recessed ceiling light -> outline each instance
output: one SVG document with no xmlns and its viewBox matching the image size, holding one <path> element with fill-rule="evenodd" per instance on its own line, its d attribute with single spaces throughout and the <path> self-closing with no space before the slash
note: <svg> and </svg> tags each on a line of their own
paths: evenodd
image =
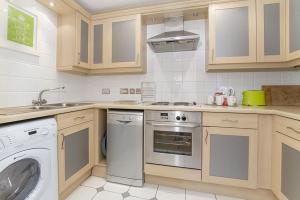
<svg viewBox="0 0 300 200">
<path fill-rule="evenodd" d="M 50 2 L 49 5 L 52 7 L 54 7 L 54 2 Z"/>
</svg>

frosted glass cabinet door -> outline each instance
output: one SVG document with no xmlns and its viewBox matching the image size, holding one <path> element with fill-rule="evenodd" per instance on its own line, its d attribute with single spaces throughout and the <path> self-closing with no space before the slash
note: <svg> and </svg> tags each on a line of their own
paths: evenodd
<svg viewBox="0 0 300 200">
<path fill-rule="evenodd" d="M 287 26 L 288 26 L 287 30 L 288 44 L 288 48 L 289 58 L 291 59 L 295 59 L 300 57 L 300 37 L 299 39 L 300 31 L 300 1 L 298 0 L 286 0 L 287 4 Z"/>
<path fill-rule="evenodd" d="M 279 62 L 285 60 L 285 26 L 284 22 L 285 16 L 285 0 L 258 0 L 257 3 L 257 11 L 258 19 L 264 19 L 262 20 L 258 20 L 257 23 L 258 30 L 257 31 L 257 37 L 258 37 L 257 41 L 258 61 L 261 62 Z"/>
<path fill-rule="evenodd" d="M 210 60 L 212 64 L 223 63 L 235 63 L 256 62 L 256 28 L 255 21 L 256 23 L 255 5 L 255 1 L 249 0 L 245 1 L 231 3 L 212 5 L 209 11 L 209 23 L 210 31 L 209 29 L 210 41 Z"/>
<path fill-rule="evenodd" d="M 112 67 L 135 67 L 139 65 L 140 55 L 140 50 L 141 44 L 140 46 L 141 34 L 141 20 L 140 15 L 136 15 L 132 16 L 124 17 L 112 19 L 111 26 L 111 54 L 111 59 Z"/>
<path fill-rule="evenodd" d="M 113 63 L 122 62 L 133 62 L 135 61 L 136 49 L 136 42 L 135 37 L 136 39 L 135 32 L 136 22 L 135 20 L 132 20 L 128 21 L 112 22 L 112 61 Z"/>
<path fill-rule="evenodd" d="M 298 200 L 300 196 L 300 184 L 299 179 L 300 181 L 300 175 L 299 171 L 300 167 L 300 141 L 284 135 L 280 133 L 274 133 L 274 144 L 273 158 L 274 162 L 273 167 L 274 167 L 272 176 L 275 177 L 273 187 L 274 192 L 280 200 Z"/>
<path fill-rule="evenodd" d="M 89 130 L 87 127 L 86 129 L 80 130 L 76 132 L 64 137 L 65 159 L 65 180 L 67 180 L 71 177 L 73 176 L 84 167 L 89 164 Z"/>
<path fill-rule="evenodd" d="M 60 188 L 59 186 L 60 191 L 64 191 L 66 188 L 74 183 L 92 167 L 93 141 L 93 122 L 88 122 L 81 124 L 68 128 L 61 130 L 59 134 L 58 144 L 60 145 L 59 148 L 59 182 Z"/>
<path fill-rule="evenodd" d="M 92 63 L 93 61 L 93 66 L 100 66 L 103 64 L 104 60 L 104 25 L 100 23 L 95 23 L 97 24 L 93 24 L 92 32 L 93 44 L 92 43 L 93 56 Z"/>
<path fill-rule="evenodd" d="M 229 185 L 240 186 L 252 188 L 256 188 L 256 174 L 257 168 L 256 164 L 257 154 L 256 131 L 244 129 L 222 128 L 205 128 L 204 135 L 203 153 L 204 151 L 203 160 L 203 180 L 212 183 L 221 183 Z"/>
<path fill-rule="evenodd" d="M 76 13 L 76 17 L 77 25 L 78 29 L 77 30 L 76 47 L 77 45 L 77 65 L 83 67 L 89 67 L 89 52 L 90 32 L 90 23 L 88 19 L 83 16 L 79 13 Z"/>
</svg>

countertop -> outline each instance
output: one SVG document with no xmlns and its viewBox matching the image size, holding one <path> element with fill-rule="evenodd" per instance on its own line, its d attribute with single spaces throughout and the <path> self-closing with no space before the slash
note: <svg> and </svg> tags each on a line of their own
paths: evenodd
<svg viewBox="0 0 300 200">
<path fill-rule="evenodd" d="M 143 110 L 170 110 L 191 111 L 210 112 L 243 113 L 262 114 L 277 115 L 293 119 L 300 120 L 300 106 L 284 106 L 248 107 L 243 106 L 233 107 L 211 106 L 208 105 L 190 106 L 189 107 L 183 106 L 156 106 L 148 104 L 127 104 L 112 102 L 93 102 L 92 104 L 72 107 L 62 108 L 47 110 L 43 110 L 39 111 L 26 109 L 26 107 L 6 108 L 0 108 L 0 124 L 2 124 L 43 117 L 52 116 L 59 114 L 82 110 L 87 109 L 95 108 L 102 109 L 120 109 Z"/>
</svg>

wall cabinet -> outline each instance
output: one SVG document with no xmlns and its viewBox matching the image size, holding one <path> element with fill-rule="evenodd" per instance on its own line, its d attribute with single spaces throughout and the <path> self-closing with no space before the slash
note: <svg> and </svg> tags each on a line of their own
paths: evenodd
<svg viewBox="0 0 300 200">
<path fill-rule="evenodd" d="M 257 57 L 257 62 L 280 62 L 285 60 L 286 51 L 285 50 L 285 16 L 285 0 L 257 0 Z"/>
<path fill-rule="evenodd" d="M 105 63 L 108 63 L 107 59 L 107 55 L 106 46 L 108 46 L 107 42 L 106 41 L 105 29 L 106 29 L 104 21 L 95 21 L 93 22 L 92 23 L 91 37 L 92 39 L 91 47 L 92 55 L 92 68 L 103 68 Z"/>
<path fill-rule="evenodd" d="M 252 129 L 223 128 L 215 127 L 206 127 L 203 132 L 204 136 L 203 143 L 203 182 L 205 182 L 251 188 L 256 188 L 257 182 L 257 131 Z"/>
<path fill-rule="evenodd" d="M 300 37 L 299 39 L 300 31 L 300 1 L 298 0 L 286 0 L 286 22 L 287 30 L 286 28 L 287 34 L 287 49 L 288 59 L 291 60 L 295 59 L 300 58 Z"/>
<path fill-rule="evenodd" d="M 299 171 L 300 167 L 300 141 L 287 136 L 276 131 L 273 136 L 273 160 L 272 158 L 273 164 L 273 191 L 280 200 L 295 200 L 299 199 L 300 193 L 300 175 Z"/>
<path fill-rule="evenodd" d="M 79 27 L 77 28 L 76 37 L 76 49 L 78 53 L 78 66 L 88 68 L 90 63 L 90 38 L 90 23 L 89 19 L 88 19 L 79 13 L 77 11 L 76 16 L 76 27 Z"/>
<path fill-rule="evenodd" d="M 58 19 L 58 36 L 57 59 L 57 65 L 59 70 L 66 70 L 75 67 L 79 68 L 88 69 L 90 64 L 90 21 L 85 17 L 78 12 L 73 11 L 61 16 Z"/>
<path fill-rule="evenodd" d="M 146 68 L 146 34 L 145 27 L 142 23 L 142 19 L 141 15 L 134 15 L 115 18 L 110 18 L 103 20 L 91 20 L 85 17 L 75 10 L 59 16 L 58 31 L 58 70 L 63 71 L 76 73 L 93 74 L 131 73 L 143 73 Z"/>
<path fill-rule="evenodd" d="M 144 52 L 146 43 L 142 44 L 142 40 L 145 36 L 143 34 L 143 27 L 141 17 L 141 15 L 134 15 L 130 16 L 107 19 L 102 21 L 94 21 L 93 24 L 92 36 L 93 40 L 92 47 L 93 56 L 92 67 L 94 69 L 102 70 L 104 72 L 111 70 L 113 70 L 116 72 L 143 72 L 145 68 L 145 62 L 146 52 Z"/>
<path fill-rule="evenodd" d="M 141 45 L 141 30 L 142 32 L 141 15 L 130 16 L 126 17 L 111 19 L 111 57 L 112 67 L 136 67 L 140 65 L 140 57 L 142 52 Z"/>
<path fill-rule="evenodd" d="M 248 0 L 244 1 L 230 3 L 220 4 L 213 5 L 209 7 L 209 32 L 210 40 L 209 38 L 210 54 L 210 64 L 233 63 L 247 63 L 256 61 L 256 33 L 255 0 Z"/>
<path fill-rule="evenodd" d="M 214 4 L 209 6 L 209 64 L 206 70 L 232 70 L 255 69 L 267 69 L 290 68 L 295 68 L 300 65 L 300 40 L 298 36 L 300 33 L 300 3 L 296 0 L 246 0 L 244 1 L 232 2 L 220 4 Z"/>
</svg>

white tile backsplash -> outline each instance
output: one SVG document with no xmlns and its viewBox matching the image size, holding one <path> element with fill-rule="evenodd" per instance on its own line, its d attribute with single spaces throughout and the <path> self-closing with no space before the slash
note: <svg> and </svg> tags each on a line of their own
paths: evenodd
<svg viewBox="0 0 300 200">
<path fill-rule="evenodd" d="M 214 92 L 219 86 L 231 86 L 235 88 L 240 104 L 242 97 L 242 91 L 248 89 L 260 89 L 263 84 L 300 84 L 300 71 L 292 72 L 235 72 L 213 73 L 206 73 L 205 66 L 207 62 L 206 58 L 207 30 L 207 20 L 185 21 L 185 30 L 200 34 L 199 48 L 195 51 L 191 52 L 155 53 L 148 47 L 147 63 L 148 70 L 147 74 L 141 75 L 127 75 L 95 77 L 88 78 L 87 82 L 89 90 L 87 93 L 87 99 L 94 100 L 108 100 L 131 99 L 141 100 L 139 95 L 118 95 L 119 87 L 139 87 L 142 81 L 154 81 L 157 86 L 157 101 L 195 101 L 199 103 L 206 103 L 206 96 Z M 164 24 L 157 24 L 147 26 L 147 34 L 148 38 L 152 37 L 163 32 L 164 28 Z M 101 95 L 100 92 L 103 87 L 108 87 L 112 88 L 111 95 Z"/>
<path fill-rule="evenodd" d="M 66 86 L 66 92 L 52 92 L 45 95 L 45 96 L 49 102 L 66 101 L 80 101 L 85 100 L 85 94 L 81 94 L 83 93 L 86 81 L 86 77 L 61 73 L 56 71 L 56 54 L 57 20 L 57 15 L 34 0 L 27 0 L 26 2 L 21 0 L 15 0 L 14 3 L 18 5 L 19 4 L 26 7 L 29 11 L 38 16 L 38 45 L 40 53 L 38 57 L 31 55 L 3 48 L 0 48 L 0 107 L 13 106 L 30 105 L 32 100 L 37 98 L 39 91 L 46 88 L 52 88 L 60 86 Z"/>
<path fill-rule="evenodd" d="M 52 92 L 45 95 L 49 102 L 66 101 L 76 101 L 91 100 L 95 101 L 130 100 L 140 100 L 140 94 L 124 95 L 120 95 L 120 88 L 140 88 L 143 81 L 152 81 L 156 83 L 157 92 L 156 101 L 195 101 L 199 103 L 205 103 L 207 95 L 211 94 L 220 86 L 233 86 L 236 90 L 240 103 L 242 97 L 241 92 L 246 89 L 258 89 L 264 84 L 300 84 L 300 71 L 292 72 L 242 72 L 210 73 L 205 72 L 207 44 L 206 31 L 207 33 L 207 20 L 186 21 L 184 25 L 186 30 L 196 33 L 200 35 L 199 47 L 197 51 L 187 52 L 159 53 L 161 54 L 154 53 L 148 46 L 147 58 L 147 74 L 134 75 L 89 76 L 89 77 L 67 74 L 56 71 L 56 44 L 57 18 L 56 14 L 33 0 L 29 0 L 25 3 L 31 11 L 39 16 L 39 33 L 38 42 L 41 52 L 39 57 L 0 48 L 0 107 L 27 105 L 31 104 L 32 99 L 36 99 L 40 90 L 60 86 L 66 86 L 66 92 Z M 164 31 L 164 24 L 148 25 L 147 32 L 148 39 Z M 101 94 L 104 88 L 110 89 L 110 94 Z M 15 3 L 25 2 L 20 0 L 15 0 Z"/>
</svg>

